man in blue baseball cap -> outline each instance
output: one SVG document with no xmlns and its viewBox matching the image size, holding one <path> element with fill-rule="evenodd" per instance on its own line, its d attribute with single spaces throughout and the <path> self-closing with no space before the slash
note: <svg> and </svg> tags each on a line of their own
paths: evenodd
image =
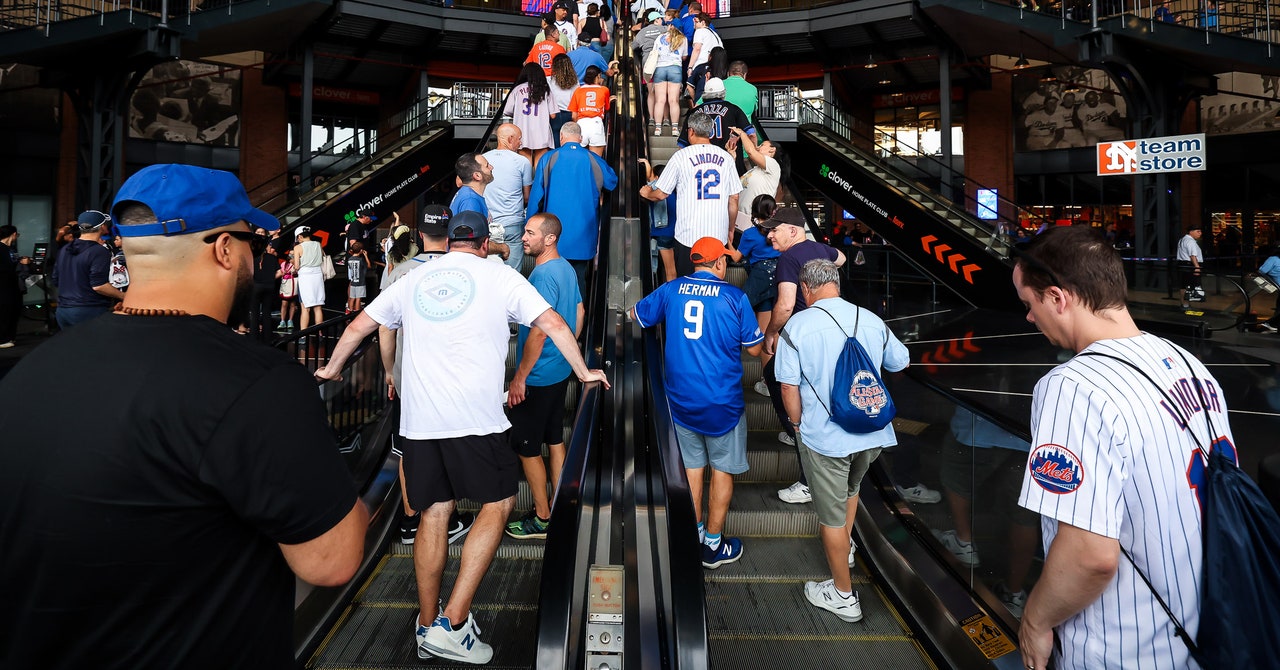
<svg viewBox="0 0 1280 670">
<path fill-rule="evenodd" d="M 0 537 L 6 538 L 0 568 L 0 664 L 15 667 L 285 667 L 293 665 L 292 626 L 296 576 L 319 586 L 336 586 L 350 580 L 361 560 L 368 517 L 341 459 L 311 375 L 288 356 L 229 330 L 225 321 L 252 280 L 253 249 L 264 241 L 250 226 L 278 229 L 277 219 L 252 207 L 237 178 L 226 172 L 181 165 L 155 165 L 137 173 L 122 186 L 111 212 L 130 258 L 131 285 L 120 313 L 104 315 L 67 331 L 33 351 L 0 380 L 0 431 L 8 444 L 41 446 L 0 450 Z M 92 392 L 90 415 L 67 421 L 65 407 L 47 399 L 83 396 Z M 281 412 L 289 421 L 262 421 L 267 412 Z"/>
</svg>

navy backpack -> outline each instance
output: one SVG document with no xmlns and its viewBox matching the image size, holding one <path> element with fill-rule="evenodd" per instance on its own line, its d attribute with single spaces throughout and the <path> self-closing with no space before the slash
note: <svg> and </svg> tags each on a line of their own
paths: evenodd
<svg viewBox="0 0 1280 670">
<path fill-rule="evenodd" d="M 896 415 L 896 407 L 890 394 L 884 386 L 877 366 L 856 338 L 861 309 L 855 306 L 857 313 L 852 337 L 845 333 L 837 320 L 826 310 L 819 307 L 812 307 L 828 315 L 846 337 L 846 342 L 835 367 L 829 407 L 801 370 L 802 377 L 831 417 L 832 421 L 848 433 L 863 434 L 878 431 L 888 425 Z M 784 330 L 781 334 L 790 347 L 799 351 Z"/>
</svg>

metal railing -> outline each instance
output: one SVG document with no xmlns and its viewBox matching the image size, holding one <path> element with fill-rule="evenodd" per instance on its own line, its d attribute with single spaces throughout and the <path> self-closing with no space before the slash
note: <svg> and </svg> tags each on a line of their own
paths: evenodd
<svg viewBox="0 0 1280 670">
<path fill-rule="evenodd" d="M 1270 0 L 1218 1 L 1200 0 L 1100 0 L 1096 3 L 1084 0 L 1012 0 L 1007 3 L 1027 11 L 1055 16 L 1063 20 L 1096 25 L 1096 21 L 1124 15 L 1133 16 L 1148 22 L 1153 30 L 1166 23 L 1205 31 L 1272 42 L 1277 40 L 1274 21 L 1278 19 Z M 986 0 L 974 0 L 980 4 Z"/>
<path fill-rule="evenodd" d="M 508 96 L 514 85 L 509 82 L 466 82 L 454 84 L 444 113 L 452 120 L 489 120 L 502 111 Z"/>
</svg>

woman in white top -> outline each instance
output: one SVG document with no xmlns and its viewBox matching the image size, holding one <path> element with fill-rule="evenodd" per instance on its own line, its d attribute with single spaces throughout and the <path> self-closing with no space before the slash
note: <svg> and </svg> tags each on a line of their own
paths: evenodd
<svg viewBox="0 0 1280 670">
<path fill-rule="evenodd" d="M 655 96 L 654 111 L 655 135 L 660 135 L 663 122 L 671 123 L 671 134 L 678 137 L 680 112 L 679 108 L 680 88 L 682 77 L 681 69 L 683 58 L 687 51 L 687 41 L 681 31 L 673 24 L 667 32 L 656 39 L 653 47 L 657 52 L 657 61 L 653 79 Z"/>
<path fill-rule="evenodd" d="M 293 265 L 297 268 L 298 293 L 301 304 L 300 329 L 305 331 L 312 323 L 312 316 L 317 324 L 323 321 L 322 311 L 325 300 L 325 291 L 322 267 L 324 252 L 319 242 L 313 239 L 310 228 L 303 226 L 295 232 L 296 245 L 291 253 Z"/>
<path fill-rule="evenodd" d="M 579 80 L 570 58 L 565 54 L 559 54 L 552 59 L 552 76 L 547 78 L 555 111 L 551 119 L 551 129 L 553 142 L 557 149 L 560 145 L 560 129 L 572 119 L 572 113 L 567 110 L 574 92 L 579 87 Z"/>
</svg>

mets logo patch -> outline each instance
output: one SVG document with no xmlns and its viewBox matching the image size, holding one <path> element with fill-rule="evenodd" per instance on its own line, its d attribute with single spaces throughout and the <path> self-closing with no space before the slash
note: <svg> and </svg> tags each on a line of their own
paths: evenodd
<svg viewBox="0 0 1280 670">
<path fill-rule="evenodd" d="M 1075 492 L 1083 482 L 1083 469 L 1079 458 L 1063 446 L 1054 444 L 1042 444 L 1031 453 L 1028 465 L 1032 479 L 1046 491 L 1055 494 L 1065 494 Z"/>
<path fill-rule="evenodd" d="M 888 403 L 888 398 L 885 389 L 872 372 L 865 370 L 859 370 L 855 376 L 849 392 L 849 401 L 856 408 L 864 412 L 870 417 L 876 417 Z"/>
</svg>

